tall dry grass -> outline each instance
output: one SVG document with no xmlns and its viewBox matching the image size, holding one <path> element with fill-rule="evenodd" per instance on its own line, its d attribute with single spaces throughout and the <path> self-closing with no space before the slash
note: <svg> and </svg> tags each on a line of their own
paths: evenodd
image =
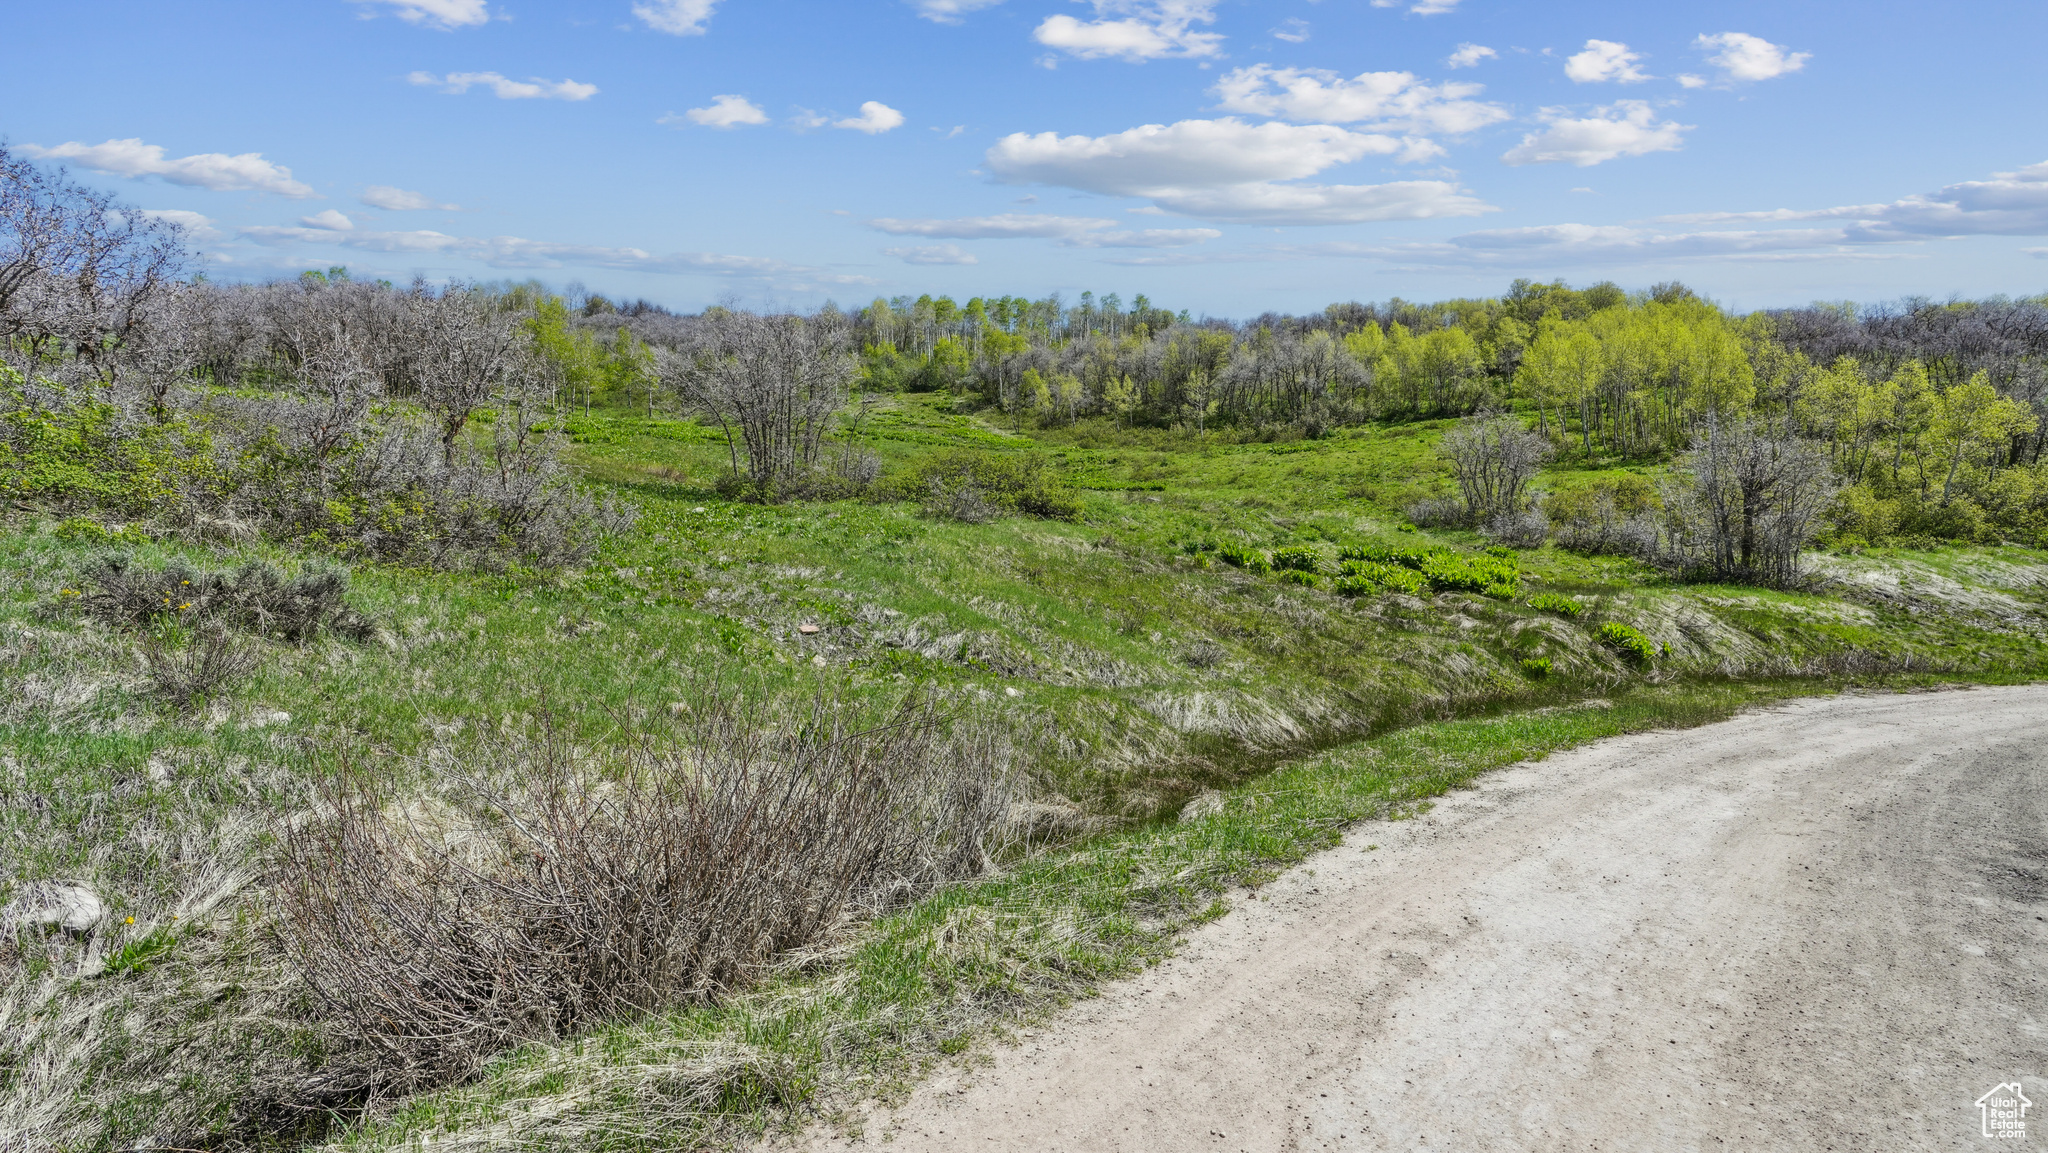
<svg viewBox="0 0 2048 1153">
<path fill-rule="evenodd" d="M 665 732 L 645 735 L 606 760 L 590 760 L 551 729 L 529 744 L 487 744 L 449 770 L 460 786 L 435 803 L 398 804 L 361 776 L 339 775 L 327 782 L 320 815 L 291 833 L 279 899 L 286 940 L 326 1018 L 380 1095 L 463 1079 L 492 1054 L 522 1043 L 558 1038 L 600 1021 L 669 1004 L 709 1000 L 744 984 L 779 955 L 815 942 L 842 923 L 933 886 L 980 872 L 1007 802 L 1010 749 L 992 730 L 951 720 L 929 698 L 909 698 L 880 715 L 832 695 L 798 706 L 775 706 L 706 693 L 704 703 Z"/>
</svg>

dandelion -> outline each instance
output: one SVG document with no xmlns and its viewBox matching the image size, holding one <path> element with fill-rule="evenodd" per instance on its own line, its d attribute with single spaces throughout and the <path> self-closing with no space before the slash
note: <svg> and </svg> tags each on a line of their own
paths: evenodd
<svg viewBox="0 0 2048 1153">
<path fill-rule="evenodd" d="M 135 922 L 134 916 L 129 916 L 125 918 L 125 923 L 132 926 Z"/>
</svg>

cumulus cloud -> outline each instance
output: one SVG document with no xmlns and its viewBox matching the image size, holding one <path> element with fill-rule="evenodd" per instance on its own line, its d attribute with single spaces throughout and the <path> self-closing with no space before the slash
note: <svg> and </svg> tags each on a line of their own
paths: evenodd
<svg viewBox="0 0 2048 1153">
<path fill-rule="evenodd" d="M 1178 247 L 1201 243 L 1222 237 L 1223 233 L 1217 229 L 1191 228 L 1187 229 L 1154 229 L 1093 232 L 1066 238 L 1060 242 L 1063 246 L 1085 248 L 1155 248 Z"/>
<path fill-rule="evenodd" d="M 176 209 L 140 209 L 140 215 L 173 224 L 181 228 L 189 239 L 202 242 L 222 239 L 225 235 L 216 227 L 213 219 L 195 211 Z"/>
<path fill-rule="evenodd" d="M 1371 122 L 1374 126 L 1407 132 L 1463 133 L 1509 118 L 1507 110 L 1497 105 L 1467 99 L 1484 90 L 1482 86 L 1468 83 L 1426 84 L 1409 72 L 1367 72 L 1346 80 L 1336 72 L 1319 69 L 1276 68 L 1264 63 L 1236 69 L 1221 78 L 1214 90 L 1227 111 L 1292 120 L 1337 123 Z"/>
<path fill-rule="evenodd" d="M 905 117 L 901 112 L 878 101 L 865 101 L 860 106 L 860 116 L 845 118 L 833 122 L 834 127 L 872 134 L 884 133 L 905 123 Z"/>
<path fill-rule="evenodd" d="M 980 263 L 976 256 L 952 244 L 883 248 L 883 254 L 897 257 L 906 263 L 916 265 L 974 265 Z"/>
<path fill-rule="evenodd" d="M 768 122 L 769 118 L 763 109 L 738 94 L 714 95 L 711 105 L 705 107 L 688 109 L 679 117 L 671 113 L 658 118 L 659 123 L 674 124 L 686 121 L 697 125 L 723 129 L 728 129 L 744 125 L 758 125 Z"/>
<path fill-rule="evenodd" d="M 414 85 L 440 87 L 446 93 L 459 95 L 476 86 L 488 86 L 499 99 L 557 99 L 571 101 L 586 100 L 600 92 L 596 86 L 571 80 L 551 81 L 536 77 L 523 82 L 512 80 L 494 71 L 451 73 L 438 77 L 429 72 L 415 71 L 408 75 L 407 80 Z"/>
<path fill-rule="evenodd" d="M 1503 162 L 1513 165 L 1566 162 L 1583 168 L 1619 157 L 1680 149 L 1684 133 L 1692 128 L 1669 120 L 1658 122 L 1653 108 L 1644 101 L 1620 101 L 1594 110 L 1592 117 L 1571 118 L 1554 109 L 1544 111 L 1547 128 L 1525 136 L 1521 143 L 1503 155 Z"/>
<path fill-rule="evenodd" d="M 411 211 L 430 210 L 453 211 L 459 209 L 457 205 L 436 202 L 422 193 L 383 185 L 373 185 L 366 188 L 358 198 L 361 203 L 371 207 L 393 211 Z"/>
<path fill-rule="evenodd" d="M 942 24 L 960 24 L 967 13 L 1000 4 L 1003 0 L 909 0 L 921 17 Z"/>
<path fill-rule="evenodd" d="M 2030 247 L 2020 250 L 2024 253 L 2039 258 L 2048 259 L 2048 247 Z"/>
<path fill-rule="evenodd" d="M 705 34 L 706 26 L 719 0 L 646 0 L 633 6 L 632 13 L 649 27 L 657 31 L 680 36 Z"/>
<path fill-rule="evenodd" d="M 361 3 L 390 6 L 401 19 L 408 22 L 445 30 L 488 23 L 489 17 L 486 0 L 357 0 Z"/>
<path fill-rule="evenodd" d="M 1736 81 L 1761 81 L 1801 70 L 1812 54 L 1804 52 L 1790 52 L 1784 47 L 1752 35 L 1736 32 L 1726 32 L 1712 35 L 1699 35 L 1695 42 L 1696 47 L 1711 54 L 1707 56 L 1707 62 L 1722 69 L 1729 79 Z"/>
<path fill-rule="evenodd" d="M 307 227 L 331 231 L 352 231 L 356 226 L 349 217 L 335 209 L 327 209 L 316 214 L 301 218 L 301 224 Z"/>
<path fill-rule="evenodd" d="M 1328 125 L 1249 124 L 1232 118 L 1144 126 L 1101 137 L 1016 133 L 999 140 L 985 155 L 989 171 L 1001 182 L 1052 184 L 1109 195 L 1143 197 L 1166 209 L 1192 216 L 1253 223 L 1318 224 L 1469 215 L 1494 210 L 1456 185 L 1439 181 L 1409 181 L 1378 185 L 1284 185 L 1273 182 L 1299 179 L 1366 156 L 1412 153 L 1415 142 Z"/>
<path fill-rule="evenodd" d="M 1400 7 L 1405 3 L 1409 4 L 1409 12 L 1419 15 L 1435 15 L 1453 12 L 1461 0 L 1411 0 L 1373 0 L 1372 7 L 1388 8 Z"/>
<path fill-rule="evenodd" d="M 1566 76 L 1576 83 L 1607 82 L 1632 83 L 1645 81 L 1652 78 L 1635 66 L 1642 58 L 1640 54 L 1629 51 L 1626 44 L 1589 38 L 1582 51 L 1567 58 L 1565 69 Z"/>
<path fill-rule="evenodd" d="M 769 258 L 703 252 L 656 254 L 637 248 L 584 245 L 534 240 L 515 236 L 462 237 L 429 230 L 395 231 L 300 226 L 255 226 L 238 229 L 240 237 L 266 246 L 283 247 L 299 244 L 321 244 L 374 253 L 416 255 L 435 254 L 478 261 L 499 269 L 550 269 L 571 266 L 658 273 L 710 273 L 795 291 L 822 287 L 874 284 L 873 277 L 843 274 Z"/>
<path fill-rule="evenodd" d="M 1695 74 L 1679 74 L 1674 77 L 1683 88 L 1694 89 L 1707 86 L 1709 82 L 1706 78 Z"/>
<path fill-rule="evenodd" d="M 1192 58 L 1213 56 L 1221 52 L 1222 35 L 1194 30 L 1194 25 L 1213 23 L 1215 0 L 1092 0 L 1097 18 L 1085 22 L 1064 14 L 1047 17 L 1033 33 L 1038 42 L 1081 59 L 1118 58 L 1133 62 L 1166 57 Z"/>
<path fill-rule="evenodd" d="M 22 144 L 21 151 L 32 157 L 68 161 L 82 168 L 130 178 L 156 177 L 170 183 L 219 191 L 254 190 L 300 199 L 317 197 L 312 188 L 292 178 L 290 169 L 264 159 L 260 153 L 229 154 L 207 153 L 171 159 L 163 146 L 146 144 L 140 138 L 109 140 L 95 146 L 72 141 L 50 148 Z"/>
<path fill-rule="evenodd" d="M 1463 68 L 1475 66 L 1483 60 L 1498 57 L 1497 51 L 1490 47 L 1467 42 L 1459 44 L 1457 48 L 1446 60 L 1446 65 L 1451 68 Z"/>
<path fill-rule="evenodd" d="M 870 226 L 888 234 L 951 239 L 1033 238 L 1060 238 L 1113 227 L 1119 222 L 1113 219 L 1038 214 L 1008 213 L 990 216 L 951 218 L 881 218 L 868 221 Z"/>
</svg>

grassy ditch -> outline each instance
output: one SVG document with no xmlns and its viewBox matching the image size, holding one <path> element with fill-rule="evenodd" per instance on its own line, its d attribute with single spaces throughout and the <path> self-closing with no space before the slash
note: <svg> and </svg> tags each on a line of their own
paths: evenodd
<svg viewBox="0 0 2048 1153">
<path fill-rule="evenodd" d="M 336 1149 L 535 1147 L 620 1150 L 720 1147 L 799 1129 L 815 1120 L 857 1127 L 860 1100 L 898 1098 L 921 1073 L 1167 956 L 1186 930 L 1225 913 L 1233 888 L 1259 885 L 1286 867 L 1335 844 L 1359 821 L 1411 818 L 1437 797 L 1491 770 L 1611 736 L 1712 723 L 1750 706 L 1816 691 L 1814 683 L 1768 681 L 1651 687 L 1560 707 L 1415 726 L 1297 760 L 1219 797 L 1203 816 L 1099 836 L 1070 851 L 1047 852 L 1016 863 L 992 879 L 950 887 L 786 963 L 773 979 L 713 1007 L 664 1014 L 589 1033 L 566 1045 L 523 1049 L 496 1060 L 473 1084 L 421 1096 L 334 1143 Z"/>
</svg>

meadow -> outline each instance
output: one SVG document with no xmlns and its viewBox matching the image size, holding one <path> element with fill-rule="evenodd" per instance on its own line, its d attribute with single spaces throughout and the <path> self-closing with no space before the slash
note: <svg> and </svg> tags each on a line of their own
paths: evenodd
<svg viewBox="0 0 2048 1153">
<path fill-rule="evenodd" d="M 150 673 L 149 637 L 82 611 L 99 558 L 222 573 L 259 560 L 290 576 L 335 569 L 330 554 L 302 545 L 164 532 L 144 519 L 13 508 L 0 541 L 1 899 L 58 878 L 90 885 L 112 926 L 89 940 L 16 929 L 0 1001 L 0 1128 L 43 1148 L 240 1146 L 684 1148 L 741 1141 L 846 1112 L 1170 952 L 1183 933 L 1361 820 L 1398 819 L 1487 769 L 1616 733 L 1699 724 L 1785 695 L 2037 678 L 2048 653 L 2048 554 L 2015 545 L 1848 546 L 1809 558 L 1810 580 L 1781 590 L 1684 580 L 1634 558 L 1499 546 L 1468 530 L 1415 527 L 1403 511 L 1451 486 L 1436 446 L 1453 419 L 1354 424 L 1318 437 L 1243 438 L 1090 419 L 1031 428 L 947 391 L 882 396 L 843 441 L 875 455 L 881 476 L 857 496 L 764 503 L 723 496 L 730 455 L 718 430 L 613 402 L 566 416 L 567 464 L 586 485 L 637 508 L 637 522 L 570 567 L 455 571 L 355 562 L 344 598 L 370 632 L 254 642 L 248 678 L 182 709 L 166 703 Z M 557 744 L 580 765 L 647 741 L 712 698 L 809 699 L 823 695 L 876 711 L 910 697 L 1000 738 L 1004 808 L 979 875 L 905 890 L 848 914 L 731 987 L 492 1054 L 468 1077 L 395 1095 L 333 1073 L 353 1066 L 288 961 L 283 846 L 343 779 L 367 783 L 384 804 L 426 805 L 533 742 Z M 1030 461 L 1071 501 L 1072 520 L 1012 513 L 974 521 L 936 514 L 909 477 L 959 459 Z M 1547 467 L 1537 483 L 1552 493 L 1661 472 L 1659 462 L 1594 460 Z"/>
</svg>

